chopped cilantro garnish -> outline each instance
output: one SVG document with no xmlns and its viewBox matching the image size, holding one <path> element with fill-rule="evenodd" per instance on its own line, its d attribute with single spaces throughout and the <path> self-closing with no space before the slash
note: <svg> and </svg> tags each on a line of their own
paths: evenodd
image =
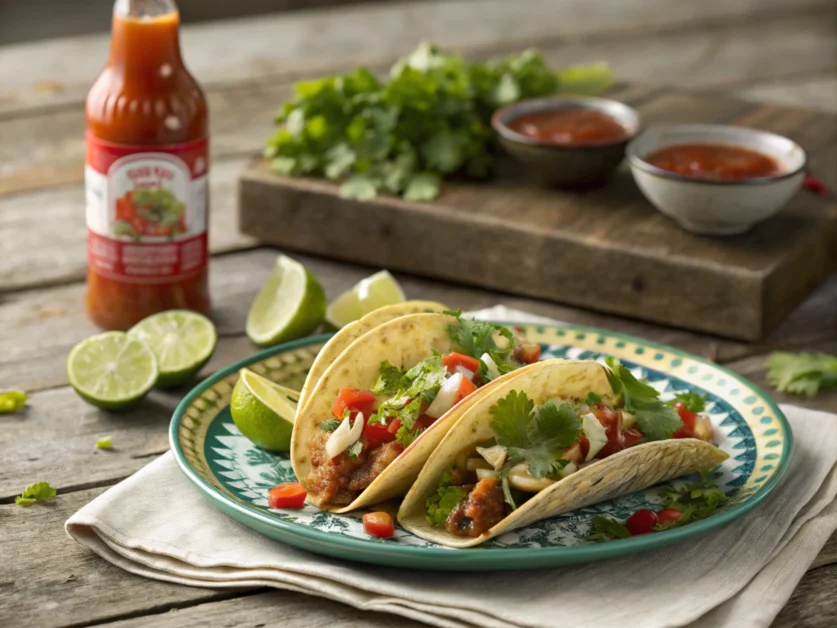
<svg viewBox="0 0 837 628">
<path fill-rule="evenodd" d="M 440 526 L 444 525 L 450 513 L 467 495 L 467 491 L 463 487 L 451 485 L 451 478 L 446 472 L 442 477 L 436 493 L 426 499 L 426 519 L 429 524 L 435 526 Z"/>
<path fill-rule="evenodd" d="M 538 478 L 559 473 L 568 462 L 562 458 L 563 450 L 577 442 L 581 431 L 581 422 L 574 407 L 569 402 L 558 405 L 550 401 L 536 408 L 526 394 L 518 391 L 510 391 L 508 395 L 492 406 L 490 410 L 497 443 L 508 449 L 508 457 L 503 472 L 524 461 L 527 465 L 529 475 Z M 510 492 L 505 481 L 505 473 L 500 473 L 506 499 L 510 501 Z"/>
<path fill-rule="evenodd" d="M 631 372 L 614 357 L 607 357 L 606 362 L 611 370 L 608 374 L 608 378 L 618 402 L 623 404 L 626 411 L 635 415 L 637 419 L 637 425 L 647 441 L 664 440 L 670 438 L 675 431 L 683 426 L 682 422 L 676 410 L 660 401 L 658 392 L 651 386 L 636 379 Z"/>
<path fill-rule="evenodd" d="M 112 449 L 112 437 L 108 436 L 109 437 L 104 437 L 97 440 L 95 445 L 97 449 Z"/>
<path fill-rule="evenodd" d="M 666 529 L 672 527 L 679 527 L 695 521 L 704 519 L 712 515 L 729 502 L 729 497 L 717 487 L 710 474 L 705 472 L 698 480 L 674 486 L 664 486 L 659 493 L 664 508 L 672 508 L 682 513 L 678 520 L 667 526 L 660 526 L 655 529 Z"/>
<path fill-rule="evenodd" d="M 371 390 L 375 395 L 390 395 L 397 392 L 402 378 L 405 372 L 387 361 L 383 361 L 380 366 L 380 373 L 378 378 Z"/>
<path fill-rule="evenodd" d="M 50 486 L 48 482 L 39 482 L 26 487 L 21 495 L 15 498 L 15 503 L 22 506 L 30 506 L 37 501 L 43 501 L 51 499 L 55 497 L 57 493 L 56 489 Z"/>
<path fill-rule="evenodd" d="M 27 396 L 25 392 L 16 390 L 11 390 L 0 393 L 0 414 L 6 414 L 13 413 L 22 408 L 25 404 L 27 400 Z"/>
<path fill-rule="evenodd" d="M 800 395 L 814 396 L 821 389 L 837 387 L 837 356 L 830 355 L 825 353 L 800 353 L 774 352 L 767 360 L 767 378 L 769 382 L 777 391 Z"/>
<path fill-rule="evenodd" d="M 406 448 L 413 442 L 421 431 L 420 430 L 415 432 L 410 428 L 404 425 L 402 425 L 396 433 L 395 442 Z"/>
<path fill-rule="evenodd" d="M 320 423 L 319 427 L 321 431 L 328 432 L 332 432 L 338 428 L 341 422 L 340 420 L 336 419 L 329 419 Z"/>
<path fill-rule="evenodd" d="M 446 331 L 461 353 L 480 359 L 486 354 L 490 356 L 500 375 L 513 371 L 521 366 L 512 356 L 515 342 L 515 337 L 512 331 L 504 326 L 471 319 L 462 318 L 461 310 L 450 310 L 443 313 L 458 318 L 458 324 L 449 326 Z M 481 361 L 478 370 L 478 374 L 483 382 L 487 382 L 493 379 L 485 362 Z M 501 347 L 497 342 L 497 336 L 504 338 L 505 342 Z"/>
<path fill-rule="evenodd" d="M 394 373 L 392 365 L 386 362 L 381 364 L 381 374 L 378 381 L 386 380 L 386 384 L 381 385 L 389 391 L 394 391 L 391 398 L 381 403 L 376 413 L 369 417 L 367 423 L 373 425 L 378 423 L 387 424 L 390 418 L 397 418 L 411 431 L 420 415 L 423 404 L 432 402 L 445 380 L 447 372 L 440 356 L 435 355 L 419 362 L 407 371 L 400 374 L 397 384 L 393 384 Z"/>
<path fill-rule="evenodd" d="M 356 460 L 362 451 L 363 447 L 363 444 L 361 440 L 358 440 L 348 448 L 347 452 L 349 457 L 353 460 Z"/>
<path fill-rule="evenodd" d="M 631 535 L 626 526 L 617 520 L 602 516 L 594 516 L 592 522 L 592 530 L 587 540 L 593 542 L 611 541 L 612 540 L 631 537 Z"/>
<path fill-rule="evenodd" d="M 706 395 L 689 391 L 684 391 L 686 392 L 677 393 L 674 399 L 667 404 L 671 406 L 681 402 L 687 410 L 697 413 L 702 412 L 705 410 L 707 398 Z"/>
</svg>

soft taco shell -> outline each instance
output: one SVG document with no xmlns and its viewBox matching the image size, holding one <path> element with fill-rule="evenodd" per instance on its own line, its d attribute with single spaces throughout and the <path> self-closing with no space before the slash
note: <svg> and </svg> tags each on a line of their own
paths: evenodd
<svg viewBox="0 0 837 628">
<path fill-rule="evenodd" d="M 336 357 L 313 388 L 306 406 L 296 415 L 291 444 L 291 457 L 294 471 L 299 481 L 305 485 L 312 468 L 310 460 L 309 444 L 323 420 L 331 418 L 331 409 L 340 389 L 347 387 L 369 390 L 377 380 L 381 362 L 387 361 L 400 368 L 407 368 L 432 355 L 434 351 L 445 354 L 453 350 L 453 344 L 447 332 L 448 326 L 457 324 L 456 317 L 435 313 L 421 313 L 399 317 L 380 325 L 358 338 Z M 344 506 L 325 506 L 322 508 L 335 512 L 346 512 L 403 495 L 409 490 L 427 459 L 456 420 L 492 388 L 536 366 L 536 364 L 523 367 L 491 382 L 466 398 L 437 420 L 394 460 L 351 504 Z"/>
<path fill-rule="evenodd" d="M 381 324 L 402 316 L 418 313 L 426 313 L 441 312 L 449 308 L 441 304 L 430 301 L 408 301 L 379 308 L 340 329 L 323 347 L 318 354 L 308 373 L 306 380 L 300 393 L 298 404 L 298 413 L 302 411 L 313 388 L 331 364 L 352 342 Z"/>
<path fill-rule="evenodd" d="M 561 361 L 551 360 L 540 363 L 533 369 L 486 392 L 451 428 L 431 456 L 403 501 L 398 513 L 398 521 L 406 529 L 424 539 L 452 548 L 462 548 L 476 546 L 491 538 L 538 521 L 630 493 L 673 478 L 716 466 L 729 456 L 712 444 L 696 439 L 674 439 L 641 444 L 589 465 L 541 491 L 481 536 L 473 538 L 457 536 L 440 527 L 431 526 L 426 520 L 425 500 L 435 492 L 442 475 L 455 465 L 458 456 L 463 452 L 472 451 L 475 445 L 495 437 L 491 424 L 490 407 L 513 390 L 525 392 L 536 406 L 556 397 L 585 398 L 590 391 L 604 397 L 612 395 L 605 366 L 591 361 Z"/>
</svg>

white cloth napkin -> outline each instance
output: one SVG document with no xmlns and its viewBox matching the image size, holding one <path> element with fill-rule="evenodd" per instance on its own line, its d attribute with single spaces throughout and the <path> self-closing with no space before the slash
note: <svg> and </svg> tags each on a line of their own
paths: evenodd
<svg viewBox="0 0 837 628">
<path fill-rule="evenodd" d="M 735 521 L 702 537 L 647 553 L 594 563 L 553 569 L 510 572 L 437 574 L 338 561 L 291 548 L 262 536 L 214 509 L 182 475 L 170 452 L 95 499 L 66 522 L 69 536 L 122 569 L 152 578 L 195 586 L 218 587 L 269 586 L 330 598 L 366 610 L 386 611 L 444 627 L 545 627 L 566 624 L 576 627 L 673 626 L 769 626 L 837 525 L 837 470 L 837 416 L 785 405 L 796 440 L 792 463 L 784 482 L 765 503 Z M 537 317 L 501 307 L 478 313 L 494 320 L 534 321 Z"/>
</svg>

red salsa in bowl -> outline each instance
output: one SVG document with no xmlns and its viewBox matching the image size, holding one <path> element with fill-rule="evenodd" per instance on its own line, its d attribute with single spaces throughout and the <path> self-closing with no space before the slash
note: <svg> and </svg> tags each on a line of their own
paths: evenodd
<svg viewBox="0 0 837 628">
<path fill-rule="evenodd" d="M 511 120 L 507 125 L 511 130 L 545 144 L 561 146 L 580 146 L 612 143 L 626 139 L 629 135 L 628 130 L 616 119 L 598 110 L 586 108 L 570 108 L 564 109 L 541 111 L 522 115 Z"/>
<path fill-rule="evenodd" d="M 690 178 L 714 181 L 738 181 L 769 177 L 785 173 L 784 169 L 777 160 L 760 152 L 740 146 L 717 143 L 685 143 L 665 146 L 654 150 L 642 158 L 647 163 L 658 168 Z"/>
</svg>

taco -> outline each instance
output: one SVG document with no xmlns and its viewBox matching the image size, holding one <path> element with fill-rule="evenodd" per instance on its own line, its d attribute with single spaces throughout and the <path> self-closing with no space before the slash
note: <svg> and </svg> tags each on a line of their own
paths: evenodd
<svg viewBox="0 0 837 628">
<path fill-rule="evenodd" d="M 309 500 L 321 508 L 342 513 L 407 493 L 425 462 L 455 420 L 476 401 L 482 392 L 516 375 L 540 357 L 540 346 L 522 341 L 508 327 L 462 318 L 458 312 L 413 314 L 399 317 L 377 326 L 355 340 L 335 358 L 310 391 L 308 400 L 296 415 L 291 445 L 291 458 L 296 476 L 306 488 Z"/>
<path fill-rule="evenodd" d="M 334 360 L 355 340 L 380 325 L 401 316 L 418 313 L 442 312 L 449 308 L 441 304 L 429 301 L 408 301 L 379 308 L 367 314 L 358 320 L 344 326 L 323 346 L 309 370 L 307 377 L 301 392 L 297 407 L 300 411 L 307 402 L 310 392 Z"/>
<path fill-rule="evenodd" d="M 627 368 L 610 358 L 607 367 L 594 361 L 544 361 L 511 380 L 499 383 L 485 393 L 460 417 L 430 457 L 399 509 L 398 519 L 402 526 L 420 537 L 453 548 L 471 547 L 511 530 L 684 475 L 715 467 L 729 456 L 712 444 L 713 432 L 708 417 L 698 415 L 685 426 L 678 409 L 662 402 L 656 389 L 636 379 Z"/>
</svg>

